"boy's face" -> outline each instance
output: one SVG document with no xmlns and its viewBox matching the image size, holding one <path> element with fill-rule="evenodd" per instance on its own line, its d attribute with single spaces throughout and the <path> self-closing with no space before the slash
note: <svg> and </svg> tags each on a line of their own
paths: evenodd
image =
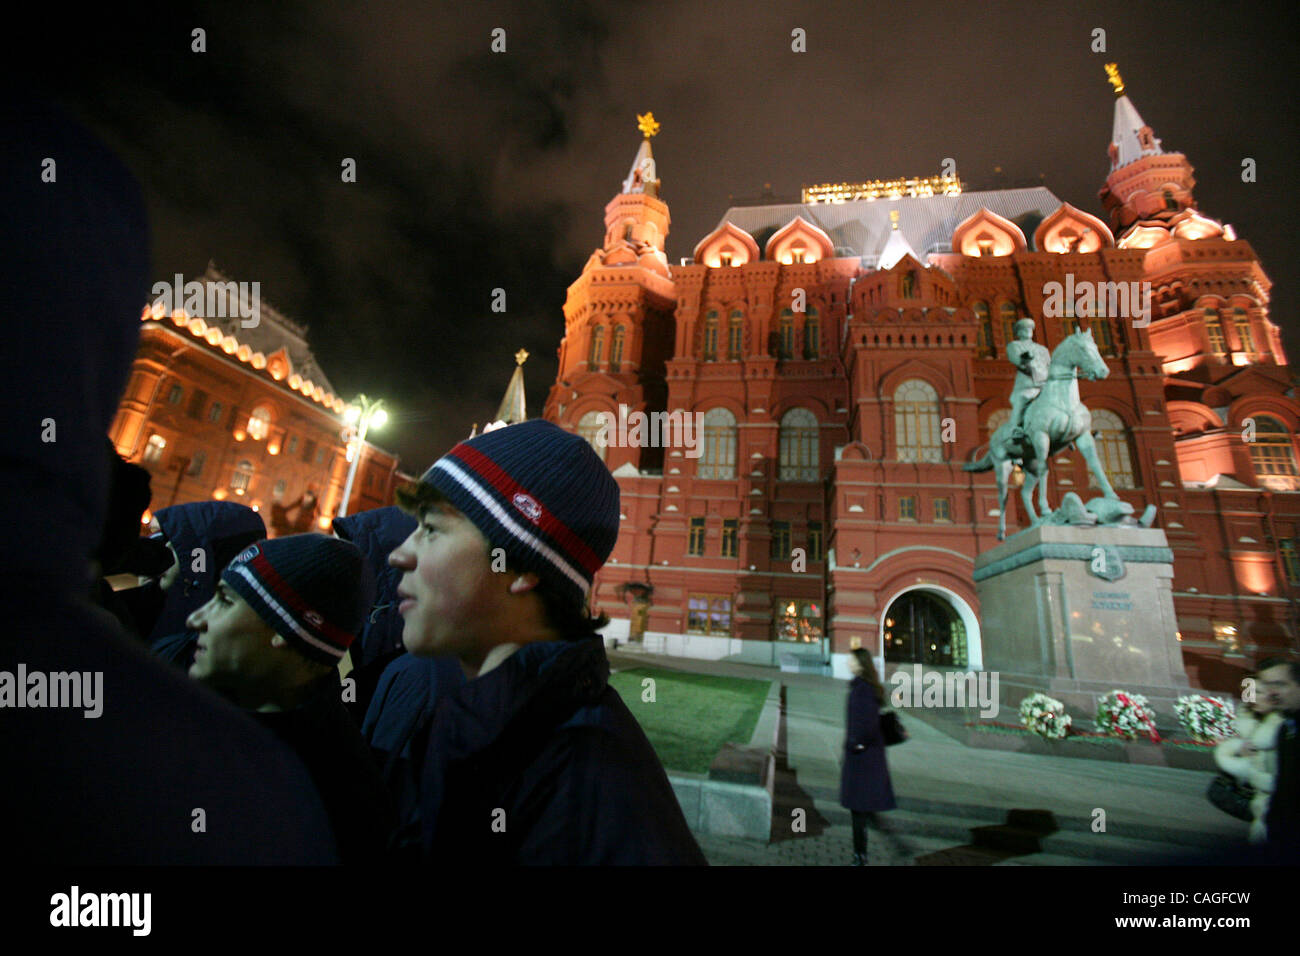
<svg viewBox="0 0 1300 956">
<path fill-rule="evenodd" d="M 194 661 L 188 676 L 230 696 L 238 697 L 240 689 L 262 684 L 276 666 L 278 649 L 273 647 L 274 632 L 240 596 L 221 580 L 212 599 L 190 615 L 186 622 L 186 627 L 199 633 Z"/>
<path fill-rule="evenodd" d="M 1289 668 L 1283 665 L 1272 667 L 1260 673 L 1259 682 L 1265 698 L 1274 709 L 1285 711 L 1293 711 L 1300 710 L 1300 685 L 1293 680 Z"/>
<path fill-rule="evenodd" d="M 489 556 L 490 544 L 474 524 L 449 505 L 439 504 L 422 511 L 416 530 L 390 554 L 389 565 L 404 572 L 397 590 L 400 613 L 404 619 L 403 642 L 409 652 L 419 655 L 451 655 L 466 660 L 480 659 L 487 645 L 483 638 L 490 638 L 508 592 L 510 575 L 493 572 Z"/>
</svg>

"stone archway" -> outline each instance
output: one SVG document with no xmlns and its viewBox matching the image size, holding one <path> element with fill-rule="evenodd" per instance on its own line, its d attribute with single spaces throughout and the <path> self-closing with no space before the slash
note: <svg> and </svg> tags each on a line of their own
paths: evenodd
<svg viewBox="0 0 1300 956">
<path fill-rule="evenodd" d="M 978 616 L 964 599 L 947 588 L 934 584 L 916 584 L 899 590 L 888 601 L 880 618 L 878 641 L 880 664 L 919 663 L 977 671 L 983 669 L 982 636 Z"/>
</svg>

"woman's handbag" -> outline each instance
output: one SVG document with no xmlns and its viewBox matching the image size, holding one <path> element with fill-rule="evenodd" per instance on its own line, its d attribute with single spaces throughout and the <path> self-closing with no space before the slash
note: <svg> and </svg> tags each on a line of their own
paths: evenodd
<svg viewBox="0 0 1300 956">
<path fill-rule="evenodd" d="M 882 735 L 886 746 L 892 746 L 906 741 L 908 736 L 897 714 L 891 710 L 885 710 L 880 715 L 880 722 Z"/>
<path fill-rule="evenodd" d="M 1207 789 L 1207 797 L 1214 806 L 1236 818 L 1247 821 L 1253 820 L 1253 813 L 1250 806 L 1255 790 L 1248 785 L 1242 784 L 1230 774 L 1222 772 L 1216 776 Z"/>
</svg>

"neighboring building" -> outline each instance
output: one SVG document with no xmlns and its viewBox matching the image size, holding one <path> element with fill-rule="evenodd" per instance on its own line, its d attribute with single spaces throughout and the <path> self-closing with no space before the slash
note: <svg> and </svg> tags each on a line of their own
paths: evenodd
<svg viewBox="0 0 1300 956">
<path fill-rule="evenodd" d="M 998 498 L 992 475 L 963 473 L 1007 415 L 1014 374 L 1004 351 L 1017 317 L 1035 318 L 1035 340 L 1053 349 L 1075 326 L 1089 327 L 1112 372 L 1105 381 L 1079 383 L 1111 482 L 1139 514 L 1152 502 L 1175 555 L 1174 597 L 1188 678 L 1203 687 L 1235 690 L 1251 658 L 1295 643 L 1300 511 L 1295 437 L 1300 415 L 1277 327 L 1268 315 L 1270 282 L 1249 244 L 1194 208 L 1192 168 L 1182 154 L 1165 152 L 1126 95 L 1116 100 L 1109 175 L 1100 196 L 1109 224 L 1039 188 L 964 193 L 953 179 L 841 184 L 807 191 L 801 204 L 732 207 L 682 266 L 669 266 L 663 249 L 670 221 L 646 138 L 624 187 L 605 207 L 605 239 L 568 291 L 559 372 L 544 415 L 594 442 L 621 485 L 623 528 L 612 557 L 598 577 L 594 602 L 614 619 L 607 633 L 674 654 L 772 663 L 788 650 L 838 662 L 856 642 L 889 661 L 980 668 L 984 642 L 972 574 L 974 557 L 996 544 Z M 601 418 L 623 405 L 633 410 L 702 413 L 702 454 L 600 442 Z M 1069 290 L 1091 282 L 1113 294 L 1150 282 L 1150 323 L 1138 313 L 1141 299 L 1049 315 L 1053 282 Z M 1082 457 L 1072 452 L 1055 458 L 1049 490 L 1054 506 L 1068 490 L 1095 497 Z M 1024 523 L 1015 492 L 1008 499 L 1008 530 Z"/>
<path fill-rule="evenodd" d="M 144 306 L 140 343 L 129 381 L 109 434 L 119 453 L 153 472 L 151 510 L 179 503 L 228 498 L 245 502 L 261 512 L 272 535 L 326 529 L 338 509 L 350 460 L 344 401 L 337 395 L 307 346 L 306 329 L 261 301 L 256 327 L 244 328 L 236 299 L 238 286 L 210 265 L 205 275 L 195 280 L 202 288 L 201 319 L 178 307 L 168 314 L 161 304 Z M 354 484 L 350 513 L 390 504 L 399 479 L 397 456 L 366 442 Z"/>
</svg>

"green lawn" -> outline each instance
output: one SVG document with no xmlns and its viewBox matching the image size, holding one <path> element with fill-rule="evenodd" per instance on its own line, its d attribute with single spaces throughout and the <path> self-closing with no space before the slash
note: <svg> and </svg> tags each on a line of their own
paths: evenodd
<svg viewBox="0 0 1300 956">
<path fill-rule="evenodd" d="M 703 675 L 649 667 L 635 667 L 611 675 L 610 682 L 639 722 L 666 769 L 705 773 L 724 742 L 747 745 L 753 733 L 770 687 L 769 681 Z M 648 702 L 642 698 L 649 695 L 643 681 L 647 678 L 653 679 L 654 701 Z"/>
</svg>

